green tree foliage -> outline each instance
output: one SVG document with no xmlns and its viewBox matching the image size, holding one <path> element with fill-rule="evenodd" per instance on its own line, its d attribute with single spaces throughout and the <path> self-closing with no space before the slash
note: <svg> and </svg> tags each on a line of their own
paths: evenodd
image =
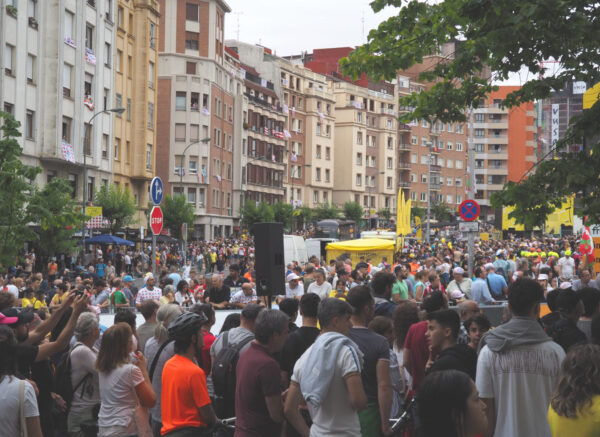
<svg viewBox="0 0 600 437">
<path fill-rule="evenodd" d="M 426 208 L 421 207 L 417 205 L 413 205 L 415 206 L 411 206 L 411 217 L 413 217 L 417 216 L 422 219 L 426 216 Z"/>
<path fill-rule="evenodd" d="M 8 113 L 0 112 L 0 188 L 0 211 L 3 211 L 0 215 L 0 263 L 3 269 L 16 263 L 19 254 L 22 250 L 25 242 L 35 236 L 29 228 L 28 223 L 36 218 L 30 216 L 27 210 L 26 205 L 35 191 L 33 183 L 35 178 L 42 170 L 38 167 L 24 165 L 19 158 L 23 152 L 16 139 L 22 135 L 19 131 L 20 124 Z"/>
<path fill-rule="evenodd" d="M 194 221 L 194 209 L 192 204 L 188 203 L 184 195 L 177 195 L 173 196 L 165 194 L 161 207 L 163 211 L 163 217 L 164 227 L 170 230 L 171 235 L 176 238 L 182 239 L 181 228 L 184 223 L 188 223 L 188 229 L 192 228 Z"/>
<path fill-rule="evenodd" d="M 353 220 L 358 224 L 361 220 L 364 213 L 363 208 L 358 202 L 352 201 L 348 201 L 343 204 L 342 211 L 343 214 L 347 220 Z"/>
<path fill-rule="evenodd" d="M 34 241 L 34 246 L 43 266 L 47 264 L 49 258 L 62 253 L 70 253 L 76 250 L 77 240 L 73 239 L 73 235 L 80 230 L 86 217 L 81 211 L 81 206 L 72 197 L 72 188 L 68 179 L 54 178 L 40 190 L 35 192 L 28 206 L 28 212 L 40 229 L 36 231 L 37 237 Z"/>
<path fill-rule="evenodd" d="M 285 230 L 291 230 L 294 216 L 293 217 L 294 210 L 292 205 L 287 203 L 279 202 L 272 205 L 274 216 L 274 221 L 282 223 Z"/>
<path fill-rule="evenodd" d="M 377 214 L 378 218 L 383 220 L 387 222 L 390 220 L 392 215 L 390 209 L 388 208 L 382 208 L 377 211 Z"/>
<path fill-rule="evenodd" d="M 255 223 L 264 222 L 271 222 L 275 221 L 275 217 L 273 207 L 264 202 L 257 205 L 256 202 L 250 199 L 246 199 L 242 212 L 243 212 L 243 225 L 251 232 Z"/>
<path fill-rule="evenodd" d="M 334 205 L 336 204 L 323 203 L 313 210 L 316 220 L 332 219 L 336 219 L 339 217 L 340 213 L 339 209 Z"/>
<path fill-rule="evenodd" d="M 133 217 L 136 211 L 134 200 L 129 189 L 113 184 L 103 185 L 96 191 L 94 198 L 94 205 L 102 207 L 102 216 L 110 222 L 109 229 L 111 233 L 123 228 L 133 222 Z"/>
<path fill-rule="evenodd" d="M 433 202 L 431 205 L 431 213 L 432 217 L 439 221 L 446 221 L 450 219 L 453 215 L 452 210 L 445 202 Z"/>
<path fill-rule="evenodd" d="M 482 100 L 495 88 L 489 79 L 504 80 L 526 67 L 529 71 L 521 88 L 507 95 L 501 105 L 510 108 L 525 102 L 548 98 L 554 90 L 561 90 L 567 82 L 584 81 L 590 86 L 600 82 L 600 33 L 598 23 L 600 4 L 576 0 L 547 1 L 531 0 L 446 0 L 439 2 L 375 0 L 370 4 L 376 13 L 388 6 L 399 8 L 397 15 L 386 20 L 369 33 L 368 42 L 354 51 L 342 64 L 344 71 L 355 77 L 364 72 L 374 79 L 394 79 L 398 70 L 405 70 L 423 61 L 424 57 L 437 52 L 445 42 L 460 41 L 452 57 L 433 65 L 417 79 L 434 85 L 429 90 L 403 98 L 400 104 L 413 109 L 401 117 L 403 121 L 418 119 L 437 120 L 444 122 L 465 121 L 465 110 L 470 106 L 477 108 Z M 503 191 L 492 197 L 492 206 L 515 205 L 512 215 L 519 223 L 531 226 L 542 222 L 566 196 L 577 193 L 582 197 L 578 214 L 587 215 L 596 223 L 600 222 L 600 144 L 598 140 L 600 103 L 596 103 L 580 116 L 572 118 L 564 139 L 558 142 L 552 152 L 558 159 L 544 160 L 527 178 L 515 183 L 509 182 Z M 561 65 L 550 74 L 540 62 L 549 59 L 559 60 Z M 584 151 L 577 153 L 568 153 L 571 144 L 585 144 Z"/>
<path fill-rule="evenodd" d="M 312 209 L 306 206 L 301 207 L 294 210 L 294 216 L 297 217 L 299 227 L 302 228 L 308 225 L 313 222 L 314 218 L 314 213 Z"/>
</svg>

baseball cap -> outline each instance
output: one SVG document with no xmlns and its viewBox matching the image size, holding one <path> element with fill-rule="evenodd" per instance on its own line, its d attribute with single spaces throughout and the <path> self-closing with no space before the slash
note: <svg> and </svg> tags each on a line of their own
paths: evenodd
<svg viewBox="0 0 600 437">
<path fill-rule="evenodd" d="M 364 262 L 360 262 L 356 265 L 356 269 L 363 268 L 367 268 L 368 270 L 368 264 Z"/>
<path fill-rule="evenodd" d="M 460 299 L 464 298 L 465 295 L 459 290 L 453 290 L 450 294 L 450 298 L 453 299 Z"/>
<path fill-rule="evenodd" d="M 129 275 L 125 275 L 123 278 L 123 282 L 132 282 L 135 280 Z"/>
<path fill-rule="evenodd" d="M 504 251 L 502 249 L 499 249 L 498 251 L 497 249 L 496 256 L 500 257 L 498 256 L 502 256 L 504 255 Z"/>
<path fill-rule="evenodd" d="M 566 250 L 565 252 L 565 256 L 570 256 L 572 252 L 570 251 L 572 250 Z"/>
<path fill-rule="evenodd" d="M 154 277 L 152 273 L 147 273 L 144 278 L 143 281 L 145 285 L 150 277 L 151 278 L 153 279 Z"/>
<path fill-rule="evenodd" d="M 463 268 L 459 267 L 455 267 L 453 270 L 453 274 L 459 274 L 463 275 L 465 272 Z"/>
<path fill-rule="evenodd" d="M 294 273 L 291 273 L 287 275 L 286 280 L 288 282 L 294 280 L 298 280 L 299 278 L 299 276 L 298 275 Z"/>
<path fill-rule="evenodd" d="M 0 325 L 12 325 L 17 323 L 18 321 L 18 317 L 8 317 L 6 316 L 2 313 L 0 313 Z"/>
<path fill-rule="evenodd" d="M 537 281 L 542 280 L 548 280 L 549 278 L 547 274 L 539 274 L 537 279 L 539 280 Z"/>
<path fill-rule="evenodd" d="M 33 312 L 20 310 L 18 308 L 12 307 L 3 310 L 1 314 L 4 316 L 4 321 L 1 323 L 7 325 L 20 324 L 29 324 L 34 320 L 35 316 Z M 9 322 L 11 320 L 16 320 L 16 321 Z"/>
</svg>

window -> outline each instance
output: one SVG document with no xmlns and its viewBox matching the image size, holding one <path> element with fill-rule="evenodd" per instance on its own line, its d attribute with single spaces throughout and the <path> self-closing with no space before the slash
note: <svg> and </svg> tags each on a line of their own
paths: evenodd
<svg viewBox="0 0 600 437">
<path fill-rule="evenodd" d="M 421 164 L 423 165 L 427 165 L 428 163 L 428 156 L 426 155 L 421 155 Z"/>
<path fill-rule="evenodd" d="M 417 181 L 417 177 L 415 173 L 411 173 L 410 176 L 410 182 L 413 183 Z"/>
<path fill-rule="evenodd" d="M 14 47 L 8 44 L 6 44 L 4 54 L 4 65 L 5 73 L 8 75 L 14 75 Z"/>
<path fill-rule="evenodd" d="M 485 135 L 485 130 L 483 129 L 475 129 L 475 137 L 484 137 Z"/>
<path fill-rule="evenodd" d="M 122 73 L 122 51 L 117 49 L 116 64 L 116 70 L 117 72 Z"/>
<path fill-rule="evenodd" d="M 186 125 L 181 123 L 177 123 L 176 125 L 175 123 L 175 140 L 178 141 L 185 141 L 186 139 Z"/>
<path fill-rule="evenodd" d="M 104 159 L 108 159 L 109 140 L 109 136 L 107 134 L 103 134 L 102 147 L 102 158 Z M 64 126 L 64 121 L 63 124 Z"/>
<path fill-rule="evenodd" d="M 462 179 L 459 177 L 457 177 L 456 180 L 456 186 L 458 187 L 462 186 Z"/>
<path fill-rule="evenodd" d="M 425 120 L 422 120 L 422 127 L 427 128 L 429 127 L 429 123 Z"/>
<path fill-rule="evenodd" d="M 357 144 L 362 145 L 363 143 L 363 136 L 362 132 L 358 132 L 357 135 Z"/>
<path fill-rule="evenodd" d="M 483 144 L 478 144 L 480 143 L 476 144 L 475 145 L 475 151 L 479 153 L 484 153 L 485 151 L 485 145 Z"/>
<path fill-rule="evenodd" d="M 447 162 L 447 168 L 453 168 L 453 161 L 452 159 L 448 159 Z"/>
<path fill-rule="evenodd" d="M 392 130 L 393 128 L 393 123 L 392 119 L 387 119 L 387 126 L 388 130 Z"/>
<path fill-rule="evenodd" d="M 360 153 L 357 154 L 356 164 L 362 166 L 362 154 Z"/>
<path fill-rule="evenodd" d="M 388 139 L 387 146 L 389 150 L 392 150 L 394 146 L 394 139 L 392 137 L 388 137 Z"/>
<path fill-rule="evenodd" d="M 462 169 L 463 167 L 463 161 L 461 160 L 456 160 L 456 168 L 458 169 Z"/>
<path fill-rule="evenodd" d="M 93 50 L 93 33 L 94 29 L 92 25 L 86 23 L 85 40 L 85 47 L 90 50 Z"/>
<path fill-rule="evenodd" d="M 321 147 L 322 146 L 318 145 L 316 147 L 316 158 L 319 159 L 321 158 Z"/>
<path fill-rule="evenodd" d="M 387 160 L 387 169 L 392 169 L 392 167 L 393 159 L 388 157 Z"/>
<path fill-rule="evenodd" d="M 420 195 L 420 201 L 426 201 L 427 199 L 427 194 L 425 192 L 421 192 Z"/>
<path fill-rule="evenodd" d="M 148 116 L 147 125 L 148 129 L 153 129 L 154 127 L 154 105 L 152 102 L 148 102 Z"/>
<path fill-rule="evenodd" d="M 329 169 L 325 169 L 325 182 L 330 182 L 330 171 Z"/>
<path fill-rule="evenodd" d="M 316 130 L 316 134 L 320 136 L 321 134 L 321 124 L 319 123 L 317 123 Z"/>
<path fill-rule="evenodd" d="M 427 175 L 428 174 L 424 173 L 422 174 L 421 175 L 421 182 L 423 183 L 427 183 Z"/>
<path fill-rule="evenodd" d="M 156 47 L 156 23 L 155 23 L 151 21 L 150 23 L 149 30 L 149 42 L 150 48 L 155 49 Z"/>
<path fill-rule="evenodd" d="M 447 126 L 447 131 L 451 133 L 454 131 L 454 125 L 450 123 L 448 123 Z"/>
<path fill-rule="evenodd" d="M 446 146 L 447 150 L 453 150 L 453 143 L 451 142 L 447 142 Z"/>
<path fill-rule="evenodd" d="M 423 146 L 427 146 L 428 144 L 428 138 L 426 137 L 422 137 L 421 140 L 421 145 Z"/>
<path fill-rule="evenodd" d="M 197 4 L 193 4 L 187 3 L 186 6 L 186 20 L 193 21 L 197 22 L 199 19 L 199 11 L 198 6 Z"/>
<path fill-rule="evenodd" d="M 412 153 L 411 156 L 411 163 L 413 164 L 417 164 L 418 162 L 418 155 L 416 153 Z"/>
<path fill-rule="evenodd" d="M 321 181 L 321 170 L 320 168 L 316 168 L 316 175 L 315 177 L 316 181 Z"/>
<path fill-rule="evenodd" d="M 392 188 L 392 177 L 387 177 L 387 188 L 390 189 Z"/>
<path fill-rule="evenodd" d="M 26 118 L 25 135 L 27 139 L 33 139 L 34 137 L 34 132 L 35 114 L 32 110 L 27 110 L 26 114 Z"/>
<path fill-rule="evenodd" d="M 376 143 L 376 138 L 377 137 L 373 136 L 371 138 L 371 146 L 374 147 L 375 147 Z"/>
<path fill-rule="evenodd" d="M 200 188 L 199 190 L 198 197 L 199 206 L 202 207 L 204 207 L 205 201 L 205 192 L 204 188 Z"/>
<path fill-rule="evenodd" d="M 194 50 L 198 51 L 198 37 L 199 37 L 197 33 L 190 32 L 186 32 L 185 49 Z"/>
<path fill-rule="evenodd" d="M 447 186 L 452 186 L 453 184 L 453 179 L 452 177 L 448 177 L 446 178 L 447 184 Z"/>
<path fill-rule="evenodd" d="M 188 203 L 195 205 L 196 203 L 196 189 L 194 188 L 188 188 L 188 193 L 187 199 Z"/>
<path fill-rule="evenodd" d="M 456 133 L 462 134 L 463 132 L 463 126 L 462 124 L 458 124 L 456 127 Z M 458 198 L 460 196 L 457 196 L 457 200 Z"/>
<path fill-rule="evenodd" d="M 150 88 L 154 88 L 154 64 L 153 62 L 149 62 L 148 75 L 148 80 L 149 86 Z"/>
<path fill-rule="evenodd" d="M 133 60 L 132 56 L 128 56 L 128 60 L 127 69 L 128 78 L 132 78 L 133 76 Z"/>
<path fill-rule="evenodd" d="M 176 110 L 181 110 L 185 111 L 186 109 L 186 92 L 176 92 Z"/>
<path fill-rule="evenodd" d="M 451 194 L 447 194 L 449 195 L 446 195 L 446 203 L 451 204 L 453 199 L 453 196 Z"/>
<path fill-rule="evenodd" d="M 105 3 L 105 16 L 108 21 L 112 22 L 112 0 L 106 0 Z"/>
<path fill-rule="evenodd" d="M 127 121 L 131 121 L 131 110 L 132 102 L 130 98 L 128 98 L 127 101 L 126 113 Z"/>
<path fill-rule="evenodd" d="M 326 147 L 325 158 L 326 160 L 330 160 L 331 156 L 330 155 L 330 151 L 331 151 L 330 147 Z"/>
<path fill-rule="evenodd" d="M 115 103 L 115 107 L 120 108 L 118 107 L 122 107 L 122 95 L 118 93 L 116 95 Z M 115 115 L 119 117 L 121 116 L 120 114 L 116 113 Z"/>
<path fill-rule="evenodd" d="M 327 191 L 323 191 L 322 197 L 323 195 L 323 201 L 324 203 L 328 203 L 328 193 Z"/>
<path fill-rule="evenodd" d="M 313 203 L 319 203 L 319 193 L 318 191 L 314 191 L 313 194 Z"/>
<path fill-rule="evenodd" d="M 463 151 L 463 144 L 459 142 L 457 142 L 456 145 L 456 150 L 459 151 Z"/>
<path fill-rule="evenodd" d="M 37 19 L 38 17 L 37 13 L 38 9 L 37 6 L 37 0 L 28 0 L 28 17 L 33 17 L 31 18 Z"/>
<path fill-rule="evenodd" d="M 148 171 L 152 171 L 152 146 L 151 144 L 147 144 L 146 155 L 146 170 Z"/>
<path fill-rule="evenodd" d="M 199 125 L 195 124 L 191 124 L 190 127 L 190 141 L 197 141 L 200 139 L 199 134 Z"/>
<path fill-rule="evenodd" d="M 195 75 L 196 73 L 196 63 L 194 62 L 186 62 L 186 74 Z"/>
<path fill-rule="evenodd" d="M 95 193 L 95 178 L 93 177 L 88 177 L 87 188 L 87 200 L 91 202 L 93 200 Z"/>
<path fill-rule="evenodd" d="M 123 7 L 118 7 L 117 18 L 117 26 L 122 29 L 124 29 L 124 11 Z"/>
<path fill-rule="evenodd" d="M 67 117 L 63 117 L 62 126 L 62 140 L 70 144 L 71 142 L 71 135 L 72 119 Z"/>
<path fill-rule="evenodd" d="M 92 85 L 93 81 L 93 77 L 91 74 L 85 73 L 84 84 L 84 95 L 87 97 L 91 97 L 92 93 L 93 86 Z"/>
<path fill-rule="evenodd" d="M 27 82 L 31 84 L 35 83 L 35 56 L 28 54 L 27 57 L 26 71 L 27 77 Z"/>
<path fill-rule="evenodd" d="M 91 154 L 91 126 L 89 123 L 85 123 L 84 126 L 84 152 L 86 156 L 90 156 Z"/>
<path fill-rule="evenodd" d="M 417 199 L 416 192 L 411 192 L 410 195 L 412 201 L 416 201 Z"/>
<path fill-rule="evenodd" d="M 456 195 L 456 203 L 458 204 L 462 203 L 462 196 L 460 195 Z"/>
<path fill-rule="evenodd" d="M 105 66 L 110 67 L 111 63 L 111 44 L 105 42 L 104 47 L 104 62 Z"/>
<path fill-rule="evenodd" d="M 114 159 L 118 161 L 120 158 L 120 147 L 121 141 L 119 138 L 115 138 L 114 143 Z"/>
<path fill-rule="evenodd" d="M 357 174 L 356 177 L 356 184 L 357 186 L 361 186 L 362 184 L 362 176 L 361 174 Z"/>
<path fill-rule="evenodd" d="M 67 40 L 72 40 L 74 33 L 73 28 L 74 30 L 74 14 L 67 10 L 65 10 L 64 19 L 64 39 Z"/>
<path fill-rule="evenodd" d="M 362 114 L 363 113 L 359 112 L 357 114 L 357 121 L 358 123 L 362 123 Z"/>
</svg>

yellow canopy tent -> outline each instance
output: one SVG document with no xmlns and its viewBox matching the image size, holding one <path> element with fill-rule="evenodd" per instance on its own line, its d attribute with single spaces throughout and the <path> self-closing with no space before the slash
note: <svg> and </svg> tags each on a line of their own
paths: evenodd
<svg viewBox="0 0 600 437">
<path fill-rule="evenodd" d="M 382 257 L 387 257 L 387 262 L 391 264 L 393 262 L 394 248 L 394 241 L 381 239 L 357 239 L 330 243 L 326 246 L 327 260 L 334 259 L 345 253 L 349 253 L 354 267 L 359 262 L 361 257 L 365 259 L 370 258 L 373 264 L 378 264 L 382 261 Z"/>
</svg>

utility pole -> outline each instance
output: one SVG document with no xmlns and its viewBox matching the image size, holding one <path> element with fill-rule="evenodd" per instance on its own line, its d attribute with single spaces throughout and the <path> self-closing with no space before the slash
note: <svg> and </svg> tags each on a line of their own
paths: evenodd
<svg viewBox="0 0 600 437">
<path fill-rule="evenodd" d="M 469 122 L 468 156 L 469 168 L 469 174 L 470 182 L 468 192 L 469 199 L 474 199 L 475 195 L 475 178 L 474 155 L 474 119 L 473 106 L 470 107 Z M 468 276 L 472 278 L 474 261 L 474 242 L 475 234 L 472 232 L 468 232 Z"/>
<path fill-rule="evenodd" d="M 427 185 L 427 211 L 426 240 L 427 246 L 430 246 L 430 231 L 431 209 L 431 165 L 432 155 L 431 151 L 433 146 L 433 139 L 428 145 L 428 162 Z"/>
</svg>

